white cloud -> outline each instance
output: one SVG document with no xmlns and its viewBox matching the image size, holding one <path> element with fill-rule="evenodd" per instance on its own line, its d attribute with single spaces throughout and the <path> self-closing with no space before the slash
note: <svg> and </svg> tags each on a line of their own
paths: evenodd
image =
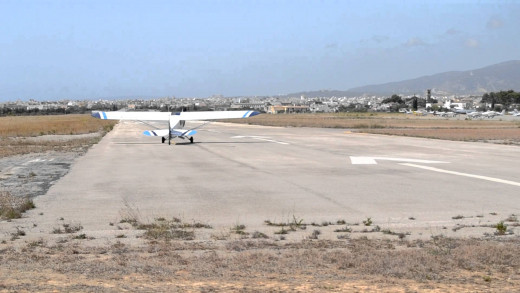
<svg viewBox="0 0 520 293">
<path fill-rule="evenodd" d="M 424 46 L 427 44 L 421 39 L 416 37 L 411 37 L 404 45 L 407 47 Z"/>
<path fill-rule="evenodd" d="M 503 23 L 501 19 L 497 17 L 491 17 L 488 21 L 486 25 L 487 28 L 490 29 L 498 29 L 502 27 L 503 25 Z"/>
<path fill-rule="evenodd" d="M 475 48 L 479 46 L 479 44 L 478 40 L 471 38 L 469 39 L 467 39 L 465 43 L 466 46 L 471 48 Z"/>
</svg>

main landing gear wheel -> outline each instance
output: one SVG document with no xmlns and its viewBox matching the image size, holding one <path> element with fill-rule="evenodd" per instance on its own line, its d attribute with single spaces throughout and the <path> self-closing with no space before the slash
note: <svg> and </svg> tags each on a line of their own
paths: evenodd
<svg viewBox="0 0 520 293">
<path fill-rule="evenodd" d="M 166 140 L 165 137 L 162 137 L 162 142 L 163 144 Z"/>
<path fill-rule="evenodd" d="M 191 144 L 192 142 L 193 144 L 194 139 L 193 141 L 193 137 L 190 137 L 189 139 Z"/>
</svg>

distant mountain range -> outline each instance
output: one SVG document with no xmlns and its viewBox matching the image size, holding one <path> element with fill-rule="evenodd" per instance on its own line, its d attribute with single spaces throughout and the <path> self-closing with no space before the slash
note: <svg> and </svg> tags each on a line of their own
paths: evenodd
<svg viewBox="0 0 520 293">
<path fill-rule="evenodd" d="M 333 96 L 358 96 L 363 94 L 374 95 L 386 95 L 397 94 L 408 95 L 413 94 L 424 95 L 427 89 L 432 89 L 432 94 L 443 95 L 449 95 L 453 94 L 466 95 L 481 95 L 487 92 L 494 92 L 502 90 L 511 90 L 520 91 L 520 60 L 514 60 L 501 63 L 474 70 L 462 71 L 452 71 L 403 81 L 358 87 L 350 89 L 346 91 L 319 91 L 296 93 L 289 96 L 305 95 L 306 97 Z"/>
</svg>

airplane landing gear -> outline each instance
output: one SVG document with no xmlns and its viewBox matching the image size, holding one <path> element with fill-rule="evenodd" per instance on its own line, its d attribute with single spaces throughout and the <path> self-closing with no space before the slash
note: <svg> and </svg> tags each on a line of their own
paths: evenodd
<svg viewBox="0 0 520 293">
<path fill-rule="evenodd" d="M 190 137 L 189 139 L 191 144 L 192 142 L 193 144 L 194 139 L 193 141 L 193 137 Z"/>
<path fill-rule="evenodd" d="M 162 139 L 162 143 L 164 143 L 166 139 L 165 138 L 165 137 L 160 138 Z"/>
</svg>

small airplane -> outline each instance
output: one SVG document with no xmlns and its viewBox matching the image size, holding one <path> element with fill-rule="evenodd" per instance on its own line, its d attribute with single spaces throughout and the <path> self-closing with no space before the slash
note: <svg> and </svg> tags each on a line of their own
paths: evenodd
<svg viewBox="0 0 520 293">
<path fill-rule="evenodd" d="M 454 108 L 451 110 L 455 113 L 460 114 L 467 114 L 475 112 L 478 112 L 474 109 L 470 109 L 458 108 Z"/>
<path fill-rule="evenodd" d="M 435 116 L 444 117 L 448 118 L 449 117 L 454 117 L 459 114 L 458 113 L 449 111 L 448 112 L 444 112 L 440 111 L 439 112 L 435 111 L 432 113 Z"/>
<path fill-rule="evenodd" d="M 511 115 L 515 117 L 520 117 L 520 112 L 516 109 L 514 109 L 513 113 Z"/>
<path fill-rule="evenodd" d="M 472 118 L 477 118 L 482 116 L 482 112 L 475 112 L 477 111 L 474 112 L 466 113 L 466 116 Z"/>
<path fill-rule="evenodd" d="M 505 110 L 501 111 L 503 112 L 488 111 L 481 113 L 482 117 L 489 118 L 494 118 L 496 116 L 503 116 L 505 114 Z"/>
<path fill-rule="evenodd" d="M 190 129 L 182 129 L 185 125 L 185 121 L 201 121 L 223 119 L 248 118 L 260 114 L 260 112 L 254 111 L 212 111 L 190 112 L 123 112 L 115 111 L 109 112 L 97 111 L 93 111 L 91 115 L 96 118 L 100 119 L 121 120 L 148 121 L 168 121 L 168 129 L 147 130 L 142 133 L 147 136 L 161 136 L 161 142 L 164 143 L 167 139 L 169 144 L 171 144 L 171 140 L 177 137 L 183 139 L 187 139 L 193 144 L 193 136 L 197 133 L 196 129 L 206 124 Z"/>
</svg>

